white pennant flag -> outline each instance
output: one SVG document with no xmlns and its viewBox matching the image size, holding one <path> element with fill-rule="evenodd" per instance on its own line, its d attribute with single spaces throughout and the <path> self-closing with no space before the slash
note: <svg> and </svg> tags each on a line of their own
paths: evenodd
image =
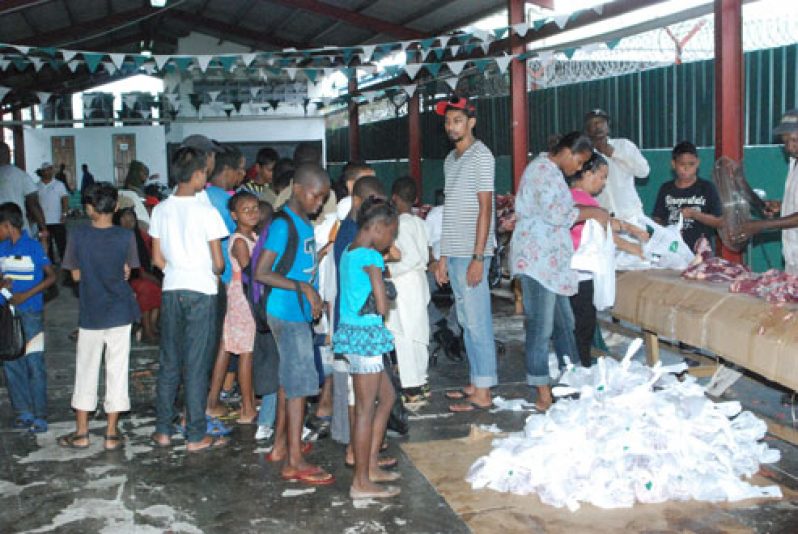
<svg viewBox="0 0 798 534">
<path fill-rule="evenodd" d="M 479 40 L 483 41 L 483 42 L 488 40 L 489 35 L 487 31 L 479 29 L 475 29 L 473 32 L 473 36 Z"/>
<path fill-rule="evenodd" d="M 136 103 L 137 99 L 138 98 L 134 95 L 125 95 L 123 98 L 124 105 L 129 109 L 133 109 Z"/>
<path fill-rule="evenodd" d="M 604 6 L 605 5 L 601 4 L 594 7 L 593 6 L 593 10 L 599 15 L 602 15 Z"/>
<path fill-rule="evenodd" d="M 503 56 L 497 57 L 495 59 L 500 72 L 503 73 L 507 70 L 509 63 L 512 61 L 513 57 L 512 55 L 507 55 Z"/>
<path fill-rule="evenodd" d="M 529 30 L 529 24 L 525 22 L 521 23 L 517 23 L 512 26 L 513 30 L 517 35 L 521 37 L 525 37 Z"/>
<path fill-rule="evenodd" d="M 7 70 L 6 69 L 10 63 L 10 60 L 2 59 L 0 61 L 0 69 L 5 70 Z"/>
<path fill-rule="evenodd" d="M 212 55 L 199 55 L 194 57 L 202 73 L 205 73 L 213 57 Z"/>
<path fill-rule="evenodd" d="M 68 63 L 69 62 L 74 58 L 77 53 L 77 51 L 71 50 L 63 50 L 61 51 L 64 62 Z"/>
<path fill-rule="evenodd" d="M 114 63 L 110 61 L 104 61 L 106 62 L 102 62 L 102 64 L 105 69 L 109 74 L 113 74 L 118 70 Z"/>
<path fill-rule="evenodd" d="M 112 53 L 108 54 L 111 60 L 118 70 L 122 68 L 126 55 L 127 54 L 121 53 Z"/>
<path fill-rule="evenodd" d="M 143 118 L 149 118 L 151 114 L 151 110 L 149 109 L 143 109 L 139 110 L 135 110 L 143 116 Z"/>
<path fill-rule="evenodd" d="M 11 91 L 11 88 L 7 87 L 1 87 L 0 85 L 0 102 L 2 102 L 2 101 L 8 93 L 9 92 Z"/>
<path fill-rule="evenodd" d="M 259 92 L 260 92 L 260 88 L 258 87 L 250 87 L 250 89 L 251 99 L 254 100 L 256 99 Z"/>
<path fill-rule="evenodd" d="M 286 67 L 284 70 L 288 73 L 289 77 L 293 82 L 294 79 L 295 81 L 296 73 L 298 69 L 293 67 Z"/>
<path fill-rule="evenodd" d="M 565 26 L 570 17 L 570 14 L 562 14 L 557 16 L 553 17 L 553 19 L 558 27 L 563 30 Z"/>
<path fill-rule="evenodd" d="M 554 52 L 549 50 L 550 51 L 543 51 L 538 53 L 538 57 L 542 65 L 546 65 L 551 63 L 554 59 Z"/>
<path fill-rule="evenodd" d="M 415 42 L 415 41 L 410 40 L 412 41 L 402 41 L 399 43 L 401 50 L 401 51 L 405 51 L 409 45 Z"/>
<path fill-rule="evenodd" d="M 589 54 L 595 51 L 599 50 L 599 49 L 601 45 L 598 43 L 591 43 L 581 47 L 579 50 L 584 53 Z"/>
<path fill-rule="evenodd" d="M 242 61 L 243 61 L 245 66 L 248 67 L 251 65 L 256 58 L 258 54 L 256 53 L 249 53 L 247 54 L 242 54 L 241 57 Z"/>
<path fill-rule="evenodd" d="M 416 91 L 417 87 L 417 85 L 413 84 L 409 85 L 402 85 L 402 88 L 408 95 L 411 99 L 413 97 Z"/>
<path fill-rule="evenodd" d="M 159 71 L 162 70 L 171 57 L 172 56 L 166 55 L 155 55 L 153 56 L 152 56 Z"/>
<path fill-rule="evenodd" d="M 216 102 L 219 95 L 220 95 L 221 91 L 208 91 L 207 93 L 210 97 L 212 102 Z"/>
<path fill-rule="evenodd" d="M 424 64 L 416 63 L 414 64 L 410 64 L 406 65 L 404 69 L 408 76 L 411 80 L 415 79 L 418 73 Z"/>
<path fill-rule="evenodd" d="M 70 69 L 73 74 L 76 71 L 77 67 L 82 64 L 82 61 L 76 60 L 72 60 L 67 63 L 68 68 Z"/>
<path fill-rule="evenodd" d="M 152 75 L 155 71 L 157 66 L 153 64 L 148 62 L 149 63 L 144 63 L 141 67 L 147 74 Z"/>
<path fill-rule="evenodd" d="M 30 47 L 29 46 L 19 45 L 11 45 L 24 55 L 27 55 L 30 49 Z"/>
<path fill-rule="evenodd" d="M 453 78 L 448 78 L 444 80 L 447 84 L 452 90 L 453 91 L 455 90 L 459 82 L 459 79 L 455 77 L 451 77 Z"/>
<path fill-rule="evenodd" d="M 41 105 L 45 105 L 48 101 L 52 94 L 53 93 L 47 92 L 37 92 L 36 94 L 38 95 L 39 101 Z"/>
<path fill-rule="evenodd" d="M 468 61 L 464 60 L 462 61 L 451 61 L 447 63 L 449 68 L 455 75 L 459 76 Z"/>
<path fill-rule="evenodd" d="M 370 62 L 376 47 L 376 45 L 363 45 L 361 47 L 363 52 L 361 55 L 361 61 Z"/>
<path fill-rule="evenodd" d="M 440 41 L 440 45 L 442 48 L 446 48 L 449 42 L 449 41 L 454 37 L 450 35 L 447 35 L 439 37 Z"/>
<path fill-rule="evenodd" d="M 36 57 L 30 57 L 29 59 L 33 64 L 36 72 L 40 71 L 44 61 L 42 58 Z"/>
<path fill-rule="evenodd" d="M 458 54 L 461 47 L 460 45 L 455 45 L 449 48 L 453 57 L 456 57 Z"/>
<path fill-rule="evenodd" d="M 483 50 L 485 55 L 488 55 L 491 44 L 492 43 L 488 41 L 484 41 L 481 46 Z"/>
</svg>

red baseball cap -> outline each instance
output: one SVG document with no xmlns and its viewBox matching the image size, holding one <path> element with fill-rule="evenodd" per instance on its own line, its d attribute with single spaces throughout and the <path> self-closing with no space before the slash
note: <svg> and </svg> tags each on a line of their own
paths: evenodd
<svg viewBox="0 0 798 534">
<path fill-rule="evenodd" d="M 476 110 L 474 105 L 469 103 L 467 98 L 456 96 L 454 96 L 446 101 L 442 101 L 437 103 L 435 108 L 436 114 L 444 116 L 449 109 L 456 109 L 464 111 L 469 118 L 475 116 Z"/>
</svg>

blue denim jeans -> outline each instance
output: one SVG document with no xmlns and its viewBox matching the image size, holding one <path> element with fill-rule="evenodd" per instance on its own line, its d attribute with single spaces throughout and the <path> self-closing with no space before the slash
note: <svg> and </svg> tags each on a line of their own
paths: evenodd
<svg viewBox="0 0 798 534">
<path fill-rule="evenodd" d="M 522 274 L 519 278 L 522 287 L 526 334 L 525 353 L 527 384 L 533 386 L 547 385 L 551 383 L 548 364 L 549 342 L 553 341 L 555 352 L 561 363 L 566 355 L 575 363 L 578 359 L 578 352 L 574 335 L 574 317 L 568 296 L 559 295 L 547 289 L 536 280 Z"/>
<path fill-rule="evenodd" d="M 482 281 L 475 287 L 468 287 L 466 276 L 468 265 L 472 262 L 470 258 L 449 257 L 447 261 L 450 283 L 454 294 L 457 317 L 463 330 L 465 346 L 470 368 L 470 382 L 476 387 L 483 388 L 494 387 L 497 383 L 497 371 L 495 341 L 492 320 L 491 295 L 487 280 L 490 261 L 484 261 Z"/>
<path fill-rule="evenodd" d="M 160 365 L 156 389 L 156 432 L 166 435 L 174 434 L 173 424 L 177 415 L 175 405 L 179 384 L 183 382 L 186 416 L 186 440 L 193 443 L 202 440 L 206 433 L 205 413 L 209 386 L 209 377 L 216 350 L 216 330 L 218 301 L 216 296 L 185 290 L 164 291 L 162 295 L 161 317 Z"/>
<path fill-rule="evenodd" d="M 262 399 L 257 422 L 258 426 L 264 426 L 275 427 L 277 393 L 272 393 L 263 396 Z"/>
<path fill-rule="evenodd" d="M 309 323 L 284 320 L 269 314 L 267 320 L 277 345 L 279 356 L 279 377 L 280 385 L 284 390 L 287 399 L 316 395 L 320 388 L 320 375 L 315 365 L 313 341 L 313 333 Z"/>
<path fill-rule="evenodd" d="M 30 413 L 36 418 L 47 419 L 47 376 L 43 350 L 26 354 L 18 359 L 4 362 L 3 367 L 9 395 L 15 414 Z M 43 312 L 23 311 L 18 310 L 26 342 L 30 340 L 35 336 L 43 331 Z"/>
</svg>

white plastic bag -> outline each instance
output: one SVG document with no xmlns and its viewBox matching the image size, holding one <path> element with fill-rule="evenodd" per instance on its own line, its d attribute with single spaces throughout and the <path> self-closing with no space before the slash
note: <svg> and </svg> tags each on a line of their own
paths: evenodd
<svg viewBox="0 0 798 534">
<path fill-rule="evenodd" d="M 594 273 L 593 282 L 594 286 L 593 303 L 597 310 L 604 310 L 613 306 L 615 298 L 615 247 L 611 225 L 608 224 L 602 245 L 602 249 L 600 257 L 600 268 Z M 603 229 L 596 223 L 600 230 L 603 234 Z"/>
<path fill-rule="evenodd" d="M 582 232 L 579 246 L 572 256 L 570 267 L 575 270 L 594 273 L 599 271 L 603 265 L 601 255 L 603 254 L 605 237 L 603 228 L 595 219 L 589 219 L 585 222 Z"/>
<path fill-rule="evenodd" d="M 656 267 L 666 269 L 685 270 L 694 258 L 694 254 L 685 243 L 681 234 L 684 219 L 680 213 L 678 223 L 664 227 L 647 217 L 643 218 L 645 224 L 654 230 L 649 240 L 643 247 L 644 254 Z"/>
</svg>

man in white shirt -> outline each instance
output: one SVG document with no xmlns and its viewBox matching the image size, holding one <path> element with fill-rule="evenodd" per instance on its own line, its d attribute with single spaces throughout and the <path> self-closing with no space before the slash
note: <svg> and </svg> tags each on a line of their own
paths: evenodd
<svg viewBox="0 0 798 534">
<path fill-rule="evenodd" d="M 766 229 L 782 229 L 782 251 L 785 262 L 785 271 L 790 274 L 798 275 L 798 110 L 790 110 L 785 113 L 780 123 L 774 130 L 774 134 L 781 137 L 784 147 L 785 154 L 788 158 L 788 170 L 783 201 L 767 201 L 768 211 L 766 215 L 771 216 L 780 213 L 781 217 L 773 219 L 765 219 L 752 221 L 744 225 L 741 237 L 749 237 Z"/>
<path fill-rule="evenodd" d="M 617 218 L 639 225 L 638 219 L 644 215 L 642 203 L 635 187 L 635 178 L 646 178 L 650 171 L 649 164 L 635 144 L 628 139 L 618 138 L 610 139 L 609 116 L 606 111 L 599 109 L 594 109 L 586 114 L 584 124 L 584 131 L 590 137 L 595 149 L 606 157 L 609 169 L 605 188 L 597 198 L 602 208 L 606 209 Z"/>
<path fill-rule="evenodd" d="M 52 163 L 44 162 L 37 171 L 41 179 L 38 185 L 38 192 L 39 202 L 43 211 L 46 227 L 50 238 L 49 255 L 52 262 L 56 263 L 55 247 L 57 247 L 59 260 L 63 258 L 66 248 L 66 238 L 65 219 L 68 208 L 69 194 L 64 184 L 59 180 L 54 179 L 54 169 Z"/>
<path fill-rule="evenodd" d="M 46 228 L 44 216 L 38 198 L 36 183 L 27 173 L 10 163 L 10 149 L 5 142 L 0 141 L 0 203 L 13 202 L 22 209 L 24 218 L 24 230 L 29 232 L 32 237 L 37 238 L 31 231 L 28 220 L 32 219 L 38 226 L 38 236 L 43 246 L 47 249 L 48 234 Z"/>
</svg>

